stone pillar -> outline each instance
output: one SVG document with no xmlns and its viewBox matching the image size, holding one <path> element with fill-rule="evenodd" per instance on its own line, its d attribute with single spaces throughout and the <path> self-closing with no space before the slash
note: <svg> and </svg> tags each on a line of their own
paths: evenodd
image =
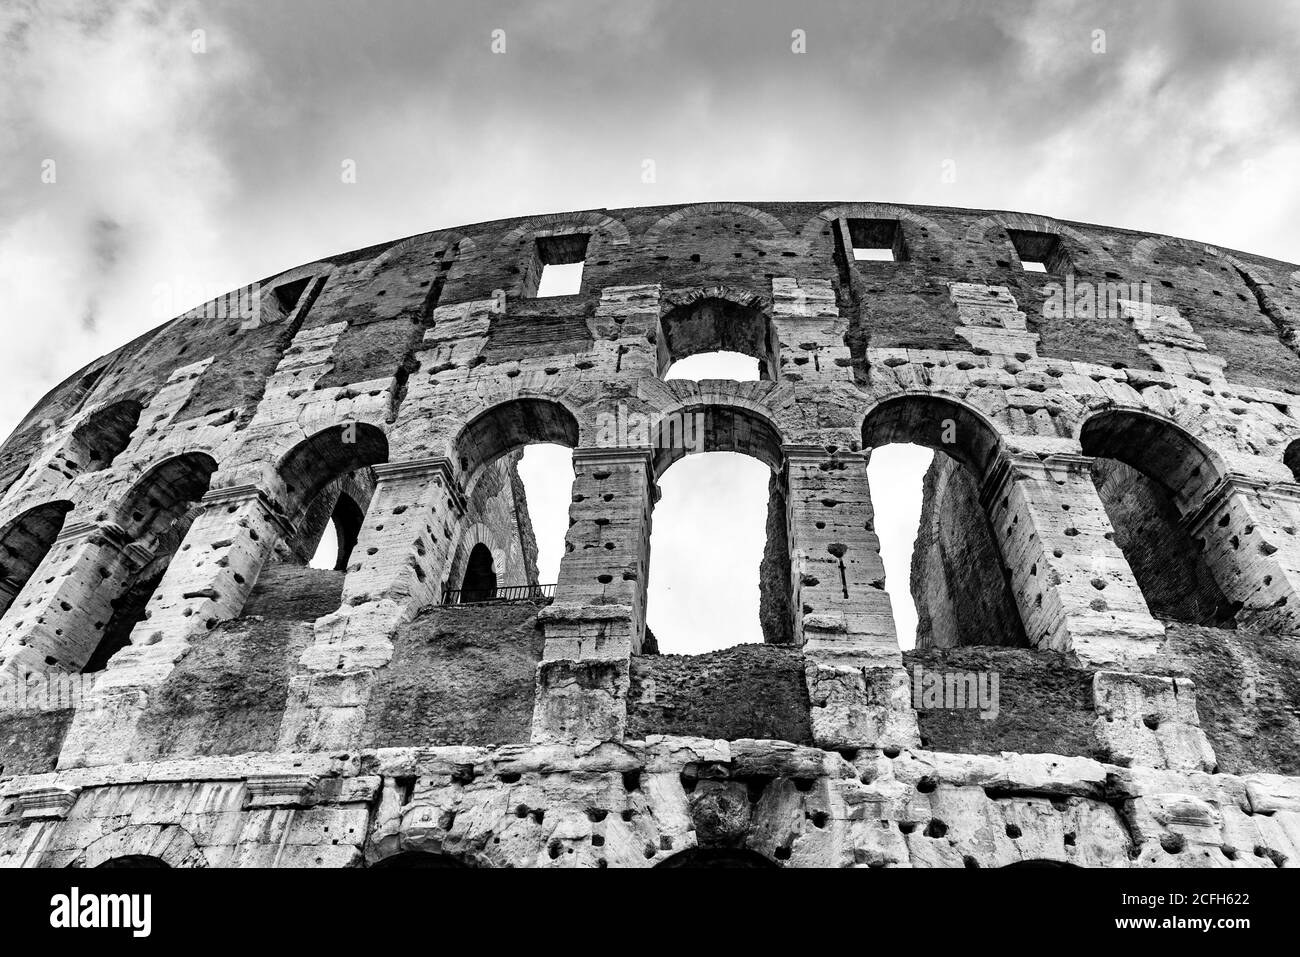
<svg viewBox="0 0 1300 957">
<path fill-rule="evenodd" d="M 1092 480 L 1089 457 L 1060 452 L 1043 459 L 1021 454 L 1000 458 L 984 481 L 981 498 L 1000 546 L 1027 637 L 1036 648 L 1075 652 L 1085 664 L 1128 670 L 1158 654 L 1165 629 L 1151 614 L 1122 552 L 1114 542 L 1111 524 Z"/>
<path fill-rule="evenodd" d="M 1217 764 L 1213 749 L 1200 726 L 1194 684 L 1190 679 L 1101 671 L 1093 675 L 1093 694 L 1097 716 L 1094 722 L 1094 731 L 1098 741 L 1108 752 L 1108 760 L 1126 767 L 1139 766 L 1213 772 Z"/>
<path fill-rule="evenodd" d="M 251 484 L 210 491 L 203 499 L 204 509 L 191 525 L 149 603 L 146 617 L 131 631 L 130 644 L 116 653 L 96 680 L 92 698 L 76 712 L 63 743 L 58 767 L 100 766 L 131 761 L 136 728 L 148 704 L 149 692 L 163 683 L 189 647 L 189 637 L 210 629 L 220 622 L 239 615 L 264 563 L 280 537 L 290 531 L 263 491 Z"/>
<path fill-rule="evenodd" d="M 156 682 L 143 674 L 126 675 L 125 669 L 148 668 L 147 660 L 159 658 L 165 646 L 177 645 L 176 651 L 183 652 L 189 636 L 207 631 L 219 623 L 239 616 L 267 558 L 271 555 L 278 540 L 289 535 L 291 528 L 274 508 L 268 495 L 258 486 L 247 484 L 209 491 L 202 499 L 204 510 L 196 517 L 170 562 L 149 603 L 145 618 L 135 626 L 130 637 L 131 645 L 113 657 L 109 670 L 115 672 L 114 681 L 122 683 L 151 684 Z"/>
<path fill-rule="evenodd" d="M 65 527 L 5 614 L 0 642 L 0 672 L 22 679 L 26 674 L 50 671 L 79 672 L 94 652 L 113 613 L 112 602 L 126 589 L 133 573 L 149 562 L 149 551 L 128 541 L 125 533 L 117 524 L 80 523 Z"/>
<path fill-rule="evenodd" d="M 315 639 L 299 658 L 301 672 L 292 678 L 278 745 L 282 750 L 313 750 L 354 747 L 365 722 L 367 706 L 377 674 L 392 659 L 392 631 L 437 600 L 465 502 L 451 464 L 444 456 L 373 466 L 377 481 L 347 572 L 340 609 L 315 621 Z"/>
<path fill-rule="evenodd" d="M 581 740 L 621 740 L 625 729 L 630 656 L 639 652 L 644 635 L 646 579 L 654 488 L 650 449 L 576 449 L 573 461 L 575 473 L 565 554 L 562 558 L 554 603 L 540 612 L 546 638 L 543 663 L 539 666 L 532 735 L 535 743 L 570 742 Z"/>
<path fill-rule="evenodd" d="M 1293 483 L 1267 483 L 1231 472 L 1214 488 L 1198 510 L 1184 519 L 1189 534 L 1205 546 L 1204 556 L 1226 598 L 1239 606 L 1238 620 L 1259 628 L 1282 634 L 1300 633 L 1300 486 Z"/>
<path fill-rule="evenodd" d="M 854 378 L 850 351 L 844 340 L 850 322 L 840 314 L 833 285 L 829 279 L 813 279 L 773 278 L 772 283 L 772 325 L 778 341 L 777 360 L 780 366 L 779 377 L 782 381 L 823 384 L 852 383 Z"/>
<path fill-rule="evenodd" d="M 803 646 L 815 742 L 826 748 L 902 746 L 917 745 L 919 738 L 885 580 L 867 477 L 867 456 L 860 453 L 830 453 L 818 446 L 786 446 L 784 450 L 788 500 L 788 540 L 791 553 L 791 590 L 795 641 Z"/>
</svg>

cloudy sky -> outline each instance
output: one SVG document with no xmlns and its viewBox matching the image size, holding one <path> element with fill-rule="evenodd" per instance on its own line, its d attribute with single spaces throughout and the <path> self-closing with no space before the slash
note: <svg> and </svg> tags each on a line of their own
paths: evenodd
<svg viewBox="0 0 1300 957">
<path fill-rule="evenodd" d="M 100 3 L 5 0 L 0 15 L 0 432 L 6 434 L 45 391 L 86 362 L 212 295 L 320 256 L 428 229 L 538 212 L 716 200 L 867 200 L 1013 209 L 1199 238 L 1296 262 L 1300 257 L 1300 4 L 1281 2 L 862 2 L 698 2 L 295 0 Z M 760 543 L 748 499 L 732 487 L 755 487 L 754 462 L 728 465 L 721 454 L 681 463 L 668 473 L 656 527 L 651 621 L 668 651 L 718 646 L 755 635 L 754 562 L 737 554 Z M 731 569 L 723 581 L 688 572 L 668 583 L 664 569 Z M 356 183 L 340 181 L 345 160 L 356 162 Z M 506 52 L 492 53 L 492 31 L 504 30 Z M 794 30 L 806 35 L 806 53 L 791 52 Z M 656 164 L 656 183 L 641 181 L 646 158 Z M 944 161 L 955 163 L 955 182 L 940 179 Z"/>
</svg>

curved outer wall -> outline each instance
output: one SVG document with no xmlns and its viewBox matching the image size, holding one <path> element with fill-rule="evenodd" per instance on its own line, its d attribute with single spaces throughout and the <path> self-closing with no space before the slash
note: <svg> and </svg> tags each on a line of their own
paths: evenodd
<svg viewBox="0 0 1300 957">
<path fill-rule="evenodd" d="M 358 866 L 417 851 L 477 866 L 653 866 L 679 855 L 750 851 L 779 866 L 996 866 L 1037 859 L 1101 866 L 1295 866 L 1300 860 L 1300 653 L 1300 492 L 1292 468 L 1300 448 L 1300 268 L 1194 242 L 1014 213 L 873 204 L 712 204 L 560 213 L 441 230 L 307 264 L 193 310 L 83 369 L 45 397 L 0 450 L 0 864 L 88 866 L 144 854 L 177 866 Z M 637 420 L 701 423 L 700 448 L 745 451 L 771 466 L 774 480 L 763 571 L 765 644 L 690 658 L 654 654 L 643 625 L 655 481 L 685 450 L 624 426 Z M 937 448 L 913 585 L 933 637 L 905 654 L 894 636 L 865 471 L 871 447 L 898 440 Z M 570 529 L 554 599 L 450 606 L 477 545 L 491 551 L 499 585 L 536 584 L 536 547 L 515 464 L 529 440 L 575 447 Z M 663 381 L 671 360 L 719 347 L 751 352 L 765 368 L 763 382 Z M 932 673 L 999 679 L 996 716 L 926 701 L 921 683 Z M 338 572 L 303 567 L 330 515 L 357 539 Z M 546 263 L 584 261 L 579 295 L 536 298 Z M 1159 555 L 1194 542 L 1194 589 L 1162 582 Z M 861 244 L 892 247 L 897 262 L 855 261 Z M 944 624 L 977 607 L 982 627 Z"/>
</svg>

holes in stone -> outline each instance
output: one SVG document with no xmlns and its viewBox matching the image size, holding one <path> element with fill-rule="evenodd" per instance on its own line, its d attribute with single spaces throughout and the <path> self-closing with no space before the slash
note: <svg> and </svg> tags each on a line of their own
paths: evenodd
<svg viewBox="0 0 1300 957">
<path fill-rule="evenodd" d="M 1178 854 L 1184 851 L 1186 847 L 1186 840 L 1182 835 L 1170 833 L 1161 834 L 1160 841 L 1161 847 L 1166 853 L 1173 854 Z"/>
</svg>

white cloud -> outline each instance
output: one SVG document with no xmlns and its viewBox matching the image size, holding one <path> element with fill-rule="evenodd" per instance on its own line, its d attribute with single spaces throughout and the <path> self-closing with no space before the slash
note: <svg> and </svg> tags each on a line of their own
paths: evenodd
<svg viewBox="0 0 1300 957">
<path fill-rule="evenodd" d="M 147 293 L 156 283 L 183 281 L 197 271 L 218 268 L 231 237 L 219 230 L 220 211 L 236 194 L 208 124 L 209 108 L 230 98 L 245 67 L 232 51 L 191 53 L 191 32 L 198 20 L 195 5 L 136 2 L 107 7 L 90 1 L 8 6 L 0 21 L 4 45 L 0 126 L 22 132 L 5 150 L 0 195 L 7 221 L 0 233 L 0 315 L 5 318 L 7 349 L 0 353 L 0 373 L 9 400 L 0 414 L 0 430 L 8 432 L 40 395 L 83 364 L 161 322 L 149 309 Z M 43 161 L 54 162 L 55 182 L 42 182 Z"/>
</svg>

